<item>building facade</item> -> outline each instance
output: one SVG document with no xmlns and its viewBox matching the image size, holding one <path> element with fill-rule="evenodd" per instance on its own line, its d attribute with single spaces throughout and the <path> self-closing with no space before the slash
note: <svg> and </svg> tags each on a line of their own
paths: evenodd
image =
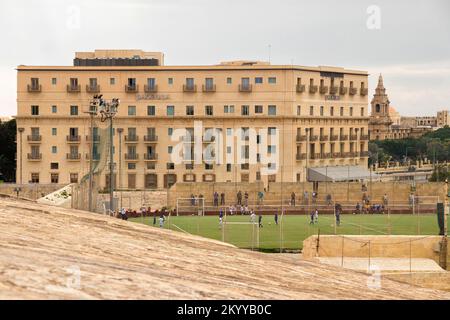
<svg viewBox="0 0 450 320">
<path fill-rule="evenodd" d="M 105 99 L 120 98 L 120 105 L 114 120 L 114 172 L 116 188 L 127 189 L 166 188 L 178 181 L 189 182 L 215 181 L 220 182 L 286 182 L 305 181 L 308 167 L 351 165 L 367 166 L 368 148 L 367 72 L 333 67 L 313 67 L 278 65 L 255 61 L 233 61 L 210 66 L 164 66 L 162 54 L 137 51 L 106 51 L 76 54 L 73 66 L 19 66 L 17 84 L 17 125 L 18 129 L 17 180 L 23 183 L 66 183 L 77 182 L 89 172 L 90 142 L 97 143 L 98 130 L 103 130 L 107 124 L 96 120 L 93 133 L 90 129 L 89 105 L 94 95 L 101 93 Z M 202 150 L 212 146 L 207 162 L 186 157 L 187 150 L 193 150 L 199 143 Z M 100 176 L 100 186 L 108 186 L 108 168 Z M 271 156 L 268 163 L 261 162 L 263 152 Z M 265 139 L 267 146 L 253 148 L 250 144 L 262 145 Z M 174 161 L 174 153 L 181 157 L 182 161 Z M 179 135 L 180 131 L 194 134 L 190 138 L 188 134 Z M 98 160 L 94 149 L 93 160 Z"/>
</svg>

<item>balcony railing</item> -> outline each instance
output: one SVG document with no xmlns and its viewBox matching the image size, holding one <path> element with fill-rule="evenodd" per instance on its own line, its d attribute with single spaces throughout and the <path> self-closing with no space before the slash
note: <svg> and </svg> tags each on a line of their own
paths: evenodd
<svg viewBox="0 0 450 320">
<path fill-rule="evenodd" d="M 305 160 L 306 158 L 306 153 L 297 153 L 296 156 L 296 160 Z"/>
<path fill-rule="evenodd" d="M 78 143 L 81 141 L 81 136 L 77 135 L 70 135 L 66 136 L 66 138 L 67 142 L 71 142 Z"/>
<path fill-rule="evenodd" d="M 183 91 L 186 92 L 196 92 L 197 90 L 197 86 L 195 85 L 190 85 L 184 84 L 183 87 Z"/>
<path fill-rule="evenodd" d="M 299 84 L 297 84 L 296 87 L 296 91 L 299 93 L 303 93 L 305 90 L 305 85 Z"/>
<path fill-rule="evenodd" d="M 328 141 L 329 136 L 327 135 L 321 135 L 320 137 L 320 141 Z"/>
<path fill-rule="evenodd" d="M 336 86 L 330 86 L 330 94 L 334 95 L 335 94 L 338 92 L 338 87 Z"/>
<path fill-rule="evenodd" d="M 99 142 L 100 140 L 100 136 L 98 135 L 94 135 L 93 138 L 94 143 Z M 92 136 L 90 135 L 86 135 L 86 140 L 89 144 L 91 141 Z"/>
<path fill-rule="evenodd" d="M 149 86 L 150 85 L 144 85 L 144 92 L 149 93 L 154 93 L 158 91 L 158 87 L 157 85 L 153 85 Z"/>
<path fill-rule="evenodd" d="M 40 152 L 39 154 L 35 153 L 28 153 L 27 156 L 28 160 L 42 160 L 42 155 Z"/>
<path fill-rule="evenodd" d="M 360 95 L 365 96 L 368 94 L 368 88 L 361 88 L 360 91 Z"/>
<path fill-rule="evenodd" d="M 351 87 L 349 89 L 349 94 L 351 95 L 355 95 L 357 92 L 357 88 Z"/>
<path fill-rule="evenodd" d="M 72 93 L 76 93 L 81 92 L 81 85 L 74 85 L 71 84 L 67 85 L 67 92 Z"/>
<path fill-rule="evenodd" d="M 369 135 L 361 135 L 360 141 L 361 140 L 369 140 Z"/>
<path fill-rule="evenodd" d="M 125 138 L 125 142 L 133 142 L 131 143 L 137 142 L 139 141 L 139 137 L 136 135 L 126 135 Z"/>
<path fill-rule="evenodd" d="M 316 85 L 310 85 L 309 88 L 309 93 L 313 94 L 317 93 L 318 89 L 318 86 Z"/>
<path fill-rule="evenodd" d="M 361 152 L 360 153 L 360 157 L 369 157 L 369 151 L 363 151 Z"/>
<path fill-rule="evenodd" d="M 348 139 L 348 135 L 340 135 L 340 141 L 347 141 Z"/>
<path fill-rule="evenodd" d="M 139 90 L 139 86 L 137 85 L 125 85 L 125 92 L 130 93 L 137 93 Z"/>
<path fill-rule="evenodd" d="M 40 85 L 27 85 L 27 88 L 28 92 L 32 92 L 33 93 L 37 92 L 41 92 L 42 88 L 42 86 Z"/>
<path fill-rule="evenodd" d="M 147 142 L 157 142 L 158 140 L 158 136 L 156 135 L 145 135 L 144 137 L 144 141 Z"/>
<path fill-rule="evenodd" d="M 305 135 L 297 135 L 296 137 L 296 141 L 299 142 L 305 141 L 307 140 L 307 136 Z"/>
<path fill-rule="evenodd" d="M 328 86 L 320 86 L 319 88 L 320 94 L 326 94 L 328 91 Z"/>
<path fill-rule="evenodd" d="M 27 138 L 28 141 L 33 142 L 41 142 L 42 138 L 42 136 L 40 135 L 28 135 Z"/>
<path fill-rule="evenodd" d="M 312 135 L 309 137 L 309 141 L 317 141 L 318 140 L 318 136 L 316 135 Z"/>
<path fill-rule="evenodd" d="M 356 134 L 352 134 L 351 136 L 350 134 L 350 140 L 357 140 L 357 135 Z"/>
<path fill-rule="evenodd" d="M 330 141 L 335 141 L 339 140 L 339 136 L 337 135 L 331 135 L 330 137 Z"/>
<path fill-rule="evenodd" d="M 130 153 L 132 154 L 127 153 L 126 155 L 125 153 L 125 160 L 137 160 L 139 159 L 139 155 L 137 154 Z"/>
<path fill-rule="evenodd" d="M 216 86 L 215 84 L 211 85 L 204 85 L 206 84 L 202 85 L 202 91 L 205 92 L 215 92 L 216 90 Z"/>
<path fill-rule="evenodd" d="M 339 152 L 335 152 L 333 153 L 332 154 L 333 158 L 341 158 L 343 157 L 343 153 Z"/>
<path fill-rule="evenodd" d="M 98 85 L 86 85 L 86 91 L 89 93 L 96 93 L 100 92 L 100 86 Z"/>
<path fill-rule="evenodd" d="M 144 159 L 147 160 L 157 160 L 158 158 L 158 154 L 154 153 L 148 153 L 144 154 Z"/>
<path fill-rule="evenodd" d="M 339 93 L 340 95 L 344 95 L 348 92 L 348 88 L 346 87 L 341 86 L 339 89 Z"/>
<path fill-rule="evenodd" d="M 66 155 L 66 159 L 69 160 L 80 160 L 81 158 L 81 154 L 79 153 L 67 153 Z"/>
<path fill-rule="evenodd" d="M 252 85 L 250 84 L 239 84 L 239 92 L 251 92 L 252 90 Z"/>
</svg>

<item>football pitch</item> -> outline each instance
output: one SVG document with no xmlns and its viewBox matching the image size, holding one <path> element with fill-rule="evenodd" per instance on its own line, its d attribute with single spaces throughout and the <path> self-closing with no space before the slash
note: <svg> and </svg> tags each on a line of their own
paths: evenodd
<svg viewBox="0 0 450 320">
<path fill-rule="evenodd" d="M 263 215 L 262 225 L 259 229 L 257 224 L 250 223 L 250 215 L 228 215 L 224 226 L 220 226 L 218 216 L 175 216 L 167 217 L 164 223 L 164 228 L 227 242 L 242 248 L 259 249 L 264 251 L 297 250 L 302 249 L 302 241 L 312 235 L 330 235 L 334 234 L 353 235 L 438 235 L 439 231 L 437 221 L 437 216 L 433 214 L 414 215 L 408 214 L 397 214 L 393 215 L 381 214 L 361 214 L 357 215 L 347 214 L 341 215 L 341 226 L 335 226 L 334 216 L 321 214 L 316 224 L 310 224 L 310 217 L 306 215 L 286 215 L 280 218 L 277 226 L 272 215 Z M 159 227 L 159 218 L 157 218 L 155 226 L 153 217 L 129 218 L 131 221 Z"/>
</svg>

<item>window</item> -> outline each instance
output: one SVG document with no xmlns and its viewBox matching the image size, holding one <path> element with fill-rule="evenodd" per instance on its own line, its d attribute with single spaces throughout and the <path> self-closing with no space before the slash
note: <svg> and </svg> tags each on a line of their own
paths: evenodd
<svg viewBox="0 0 450 320">
<path fill-rule="evenodd" d="M 31 173 L 31 183 L 39 183 L 39 173 Z"/>
<path fill-rule="evenodd" d="M 70 115 L 73 116 L 77 116 L 78 114 L 78 106 L 70 106 Z"/>
<path fill-rule="evenodd" d="M 57 170 L 59 168 L 59 164 L 57 163 L 52 162 L 50 165 L 50 169 L 53 170 Z"/>
<path fill-rule="evenodd" d="M 136 174 L 128 174 L 128 189 L 135 189 L 136 187 Z"/>
<path fill-rule="evenodd" d="M 320 106 L 320 116 L 323 116 L 324 114 L 324 107 L 322 106 Z"/>
<path fill-rule="evenodd" d="M 310 106 L 310 116 L 313 116 L 314 114 L 314 106 Z"/>
<path fill-rule="evenodd" d="M 268 79 L 268 83 L 271 84 L 276 84 L 276 77 L 269 77 Z"/>
<path fill-rule="evenodd" d="M 205 170 L 213 170 L 213 164 L 205 163 Z"/>
<path fill-rule="evenodd" d="M 51 183 L 56 184 L 58 183 L 59 179 L 59 174 L 57 173 L 52 173 L 51 176 Z"/>
<path fill-rule="evenodd" d="M 55 136 L 57 135 L 57 128 L 52 128 L 52 135 Z"/>
<path fill-rule="evenodd" d="M 234 113 L 234 105 L 225 105 L 224 108 L 224 113 Z"/>
<path fill-rule="evenodd" d="M 136 106 L 128 106 L 128 116 L 136 116 Z"/>
<path fill-rule="evenodd" d="M 275 135 L 276 133 L 276 127 L 269 127 L 268 130 L 268 135 Z"/>
<path fill-rule="evenodd" d="M 173 78 L 168 78 L 168 84 L 171 85 L 173 84 Z"/>
<path fill-rule="evenodd" d="M 186 106 L 186 115 L 191 116 L 195 115 L 194 114 L 194 106 Z"/>
<path fill-rule="evenodd" d="M 332 105 L 330 108 L 330 116 L 334 116 L 334 108 Z"/>
<path fill-rule="evenodd" d="M 78 183 L 78 173 L 70 173 L 70 183 Z"/>
<path fill-rule="evenodd" d="M 174 163 L 167 163 L 167 170 L 173 170 L 174 168 Z"/>
<path fill-rule="evenodd" d="M 268 108 L 268 115 L 274 115 L 272 116 L 276 115 L 276 106 L 274 105 L 269 105 Z"/>
<path fill-rule="evenodd" d="M 97 87 L 97 78 L 89 78 L 89 87 L 92 89 L 96 89 Z"/>
<path fill-rule="evenodd" d="M 57 83 L 57 78 L 52 78 L 52 85 L 56 85 Z"/>
<path fill-rule="evenodd" d="M 262 84 L 263 82 L 263 78 L 261 77 L 255 77 L 255 84 Z"/>
<path fill-rule="evenodd" d="M 226 170 L 227 172 L 231 172 L 232 168 L 232 165 L 228 163 L 227 165 L 226 163 Z"/>
<path fill-rule="evenodd" d="M 249 107 L 248 105 L 245 105 L 241 106 L 241 115 L 243 115 L 248 116 L 249 114 Z"/>
<path fill-rule="evenodd" d="M 110 78 L 110 85 L 115 85 L 115 78 Z"/>
<path fill-rule="evenodd" d="M 136 163 L 133 163 L 129 162 L 127 168 L 128 166 L 128 170 L 135 170 L 136 168 Z"/>
<path fill-rule="evenodd" d="M 52 153 L 55 154 L 57 153 L 57 146 L 52 146 Z"/>
<path fill-rule="evenodd" d="M 205 86 L 206 90 L 213 90 L 214 88 L 214 82 L 213 78 L 205 78 Z"/>
<path fill-rule="evenodd" d="M 39 115 L 39 106 L 35 105 L 32 105 L 31 108 L 31 115 Z"/>
<path fill-rule="evenodd" d="M 340 116 L 344 116 L 344 108 L 342 107 L 340 107 Z"/>
<path fill-rule="evenodd" d="M 149 78 L 148 77 L 147 82 L 148 89 L 153 90 L 157 89 L 156 88 L 156 83 L 155 78 Z"/>
<path fill-rule="evenodd" d="M 274 145 L 269 145 L 267 149 L 267 152 L 271 154 L 272 153 L 276 153 L 276 146 Z"/>
<path fill-rule="evenodd" d="M 52 113 L 55 113 L 53 114 L 57 113 L 57 107 L 58 106 L 54 105 L 52 107 Z"/>
<path fill-rule="evenodd" d="M 261 105 L 255 105 L 255 114 L 262 114 L 263 112 L 263 106 Z"/>
<path fill-rule="evenodd" d="M 229 77 L 227 79 L 227 84 L 232 84 L 232 79 L 233 78 Z"/>
<path fill-rule="evenodd" d="M 170 116 L 174 116 L 174 106 L 167 106 L 167 115 Z"/>
<path fill-rule="evenodd" d="M 147 106 L 147 115 L 150 116 L 155 116 L 155 106 L 153 105 L 149 105 L 151 106 Z"/>
<path fill-rule="evenodd" d="M 227 136 L 231 136 L 232 134 L 232 128 L 227 128 L 226 131 Z"/>
<path fill-rule="evenodd" d="M 136 78 L 128 78 L 128 83 L 127 81 L 128 87 L 128 88 L 132 89 L 136 89 L 137 87 Z"/>
<path fill-rule="evenodd" d="M 362 118 L 364 115 L 364 107 L 361 107 L 360 114 Z"/>
<path fill-rule="evenodd" d="M 301 114 L 301 107 L 299 104 L 297 107 L 297 116 L 300 116 Z"/>
<path fill-rule="evenodd" d="M 241 182 L 249 182 L 249 174 L 243 173 L 241 175 Z"/>
<path fill-rule="evenodd" d="M 168 146 L 168 154 L 172 154 L 173 150 L 173 146 Z"/>
<path fill-rule="evenodd" d="M 351 117 L 352 115 L 353 117 L 353 107 L 350 107 L 349 112 Z"/>
<path fill-rule="evenodd" d="M 258 171 L 256 173 L 256 180 L 259 181 L 261 180 L 261 173 L 262 172 Z"/>
<path fill-rule="evenodd" d="M 213 106 L 205 106 L 205 114 L 208 116 L 212 116 L 213 114 Z"/>
<path fill-rule="evenodd" d="M 173 128 L 168 128 L 168 135 L 171 136 L 172 136 L 173 132 Z"/>
<path fill-rule="evenodd" d="M 186 78 L 186 88 L 189 90 L 193 90 L 195 88 L 194 85 L 195 87 L 194 82 L 194 78 Z"/>
</svg>

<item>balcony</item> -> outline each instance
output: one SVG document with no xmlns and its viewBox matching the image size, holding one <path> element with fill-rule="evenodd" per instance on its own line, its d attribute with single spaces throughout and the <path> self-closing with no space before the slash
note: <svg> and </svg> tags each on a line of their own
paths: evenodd
<svg viewBox="0 0 450 320">
<path fill-rule="evenodd" d="M 135 84 L 136 85 L 125 85 L 125 92 L 128 93 L 137 93 L 139 90 L 139 86 Z"/>
<path fill-rule="evenodd" d="M 321 135 L 320 137 L 320 141 L 328 141 L 329 136 L 327 135 Z"/>
<path fill-rule="evenodd" d="M 369 140 L 369 135 L 361 135 L 360 140 Z"/>
<path fill-rule="evenodd" d="M 297 84 L 296 87 L 296 92 L 299 93 L 303 93 L 305 90 L 305 85 L 299 84 Z"/>
<path fill-rule="evenodd" d="M 355 95 L 357 92 L 357 88 L 351 87 L 349 89 L 349 94 L 351 95 Z"/>
<path fill-rule="evenodd" d="M 339 152 L 336 152 L 332 153 L 333 158 L 343 158 L 343 153 Z"/>
<path fill-rule="evenodd" d="M 339 89 L 339 93 L 340 95 L 344 95 L 348 92 L 348 88 L 346 87 L 341 86 Z"/>
<path fill-rule="evenodd" d="M 296 160 L 305 160 L 306 158 L 306 154 L 304 153 L 297 153 L 296 156 Z"/>
<path fill-rule="evenodd" d="M 320 86 L 319 89 L 320 94 L 324 94 L 328 93 L 328 86 Z"/>
<path fill-rule="evenodd" d="M 250 84 L 239 84 L 239 92 L 251 92 L 252 90 L 252 85 Z"/>
<path fill-rule="evenodd" d="M 40 152 L 39 154 L 35 153 L 28 153 L 27 155 L 27 159 L 30 160 L 34 161 L 38 161 L 42 160 L 42 155 Z"/>
<path fill-rule="evenodd" d="M 317 93 L 318 89 L 318 86 L 316 85 L 310 85 L 309 88 L 309 93 L 313 94 Z"/>
<path fill-rule="evenodd" d="M 336 86 L 330 86 L 330 94 L 334 95 L 335 94 L 338 92 L 338 87 Z"/>
<path fill-rule="evenodd" d="M 188 92 L 192 93 L 197 91 L 197 86 L 195 85 L 190 85 L 184 84 L 183 87 L 183 92 Z"/>
<path fill-rule="evenodd" d="M 307 136 L 305 135 L 297 135 L 296 137 L 296 141 L 299 142 L 305 141 L 307 140 Z"/>
<path fill-rule="evenodd" d="M 93 161 L 99 161 L 100 159 L 100 154 L 93 154 Z M 86 160 L 90 160 L 90 155 L 88 152 L 86 155 Z"/>
<path fill-rule="evenodd" d="M 340 141 L 347 141 L 348 139 L 348 135 L 340 135 Z"/>
<path fill-rule="evenodd" d="M 335 141 L 339 140 L 339 136 L 337 135 L 331 135 L 330 137 L 330 141 Z"/>
<path fill-rule="evenodd" d="M 351 136 L 350 134 L 350 140 L 357 140 L 357 135 L 356 134 L 352 134 Z"/>
<path fill-rule="evenodd" d="M 98 135 L 94 135 L 93 138 L 94 143 L 96 143 L 100 142 L 100 136 Z M 89 143 L 91 142 L 92 138 L 92 136 L 88 135 L 86 135 L 86 142 Z"/>
<path fill-rule="evenodd" d="M 86 92 L 91 93 L 99 93 L 100 91 L 100 86 L 98 85 L 86 85 Z"/>
<path fill-rule="evenodd" d="M 138 154 L 130 153 L 132 154 L 128 153 L 126 154 L 125 155 L 125 160 L 137 160 L 139 159 L 139 155 Z"/>
<path fill-rule="evenodd" d="M 215 136 L 203 136 L 203 143 L 210 143 L 215 142 Z"/>
<path fill-rule="evenodd" d="M 216 90 L 216 85 L 214 84 L 212 85 L 202 85 L 202 91 L 205 92 L 215 92 Z"/>
<path fill-rule="evenodd" d="M 66 159 L 68 160 L 75 161 L 79 161 L 81 158 L 81 154 L 79 153 L 67 153 L 66 155 Z"/>
<path fill-rule="evenodd" d="M 66 136 L 66 141 L 69 143 L 80 143 L 81 139 L 81 136 L 77 135 L 70 135 Z"/>
<path fill-rule="evenodd" d="M 144 142 L 150 143 L 154 143 L 158 141 L 158 136 L 154 135 L 145 135 L 144 138 Z"/>
<path fill-rule="evenodd" d="M 320 156 L 321 159 L 330 159 L 331 157 L 331 153 L 321 153 Z"/>
<path fill-rule="evenodd" d="M 28 92 L 32 93 L 36 93 L 41 92 L 42 88 L 42 86 L 40 85 L 27 85 L 27 88 Z"/>
<path fill-rule="evenodd" d="M 361 152 L 360 153 L 360 157 L 369 157 L 369 151 L 363 151 Z"/>
<path fill-rule="evenodd" d="M 154 153 L 148 153 L 144 154 L 144 160 L 151 161 L 157 160 L 158 158 L 158 154 Z"/>
<path fill-rule="evenodd" d="M 312 135 L 309 137 L 309 141 L 317 141 L 318 140 L 318 136 L 316 135 Z"/>
<path fill-rule="evenodd" d="M 366 96 L 368 93 L 368 88 L 361 88 L 360 91 L 360 95 L 362 96 Z"/>
<path fill-rule="evenodd" d="M 126 143 L 137 143 L 139 141 L 139 137 L 136 135 L 126 135 L 124 138 Z"/>
<path fill-rule="evenodd" d="M 40 135 L 28 135 L 27 138 L 28 141 L 31 142 L 40 143 L 42 139 L 42 136 Z"/>
<path fill-rule="evenodd" d="M 78 85 L 71 84 L 67 85 L 67 92 L 70 93 L 77 93 L 81 92 L 81 85 Z"/>
<path fill-rule="evenodd" d="M 144 85 L 144 92 L 147 93 L 156 93 L 158 90 L 158 86 L 156 85 Z"/>
<path fill-rule="evenodd" d="M 310 157 L 312 160 L 316 160 L 320 159 L 320 153 L 314 153 L 310 155 Z"/>
</svg>

